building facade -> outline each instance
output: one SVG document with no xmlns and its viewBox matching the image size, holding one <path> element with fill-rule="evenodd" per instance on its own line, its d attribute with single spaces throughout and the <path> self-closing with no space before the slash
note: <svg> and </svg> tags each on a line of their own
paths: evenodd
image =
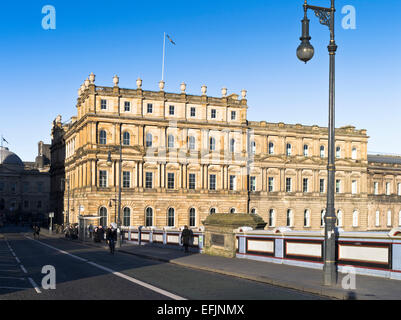
<svg viewBox="0 0 401 320">
<path fill-rule="evenodd" d="M 186 85 L 182 83 L 178 94 L 164 92 L 164 82 L 159 82 L 159 91 L 146 91 L 142 89 L 142 81 L 137 79 L 137 89 L 121 89 L 117 75 L 113 79 L 114 87 L 95 87 L 95 77 L 92 73 L 78 91 L 77 116 L 64 125 L 59 116 L 54 122 L 52 132 L 52 191 L 60 195 L 55 201 L 59 203 L 53 210 L 61 217 L 63 210 L 72 222 L 78 222 L 78 215 L 99 215 L 101 225 L 117 221 L 119 184 L 122 189 L 120 218 L 123 224 L 138 226 L 201 226 L 203 221 L 210 213 L 258 213 L 268 223 L 267 228 L 287 227 L 299 230 L 323 230 L 323 218 L 326 207 L 328 135 L 325 127 L 247 121 L 247 102 L 245 89 L 240 96 L 235 94 L 227 95 L 227 90 L 223 88 L 221 98 L 207 96 L 207 87 L 203 85 L 201 96 L 186 95 Z M 336 129 L 336 208 L 339 226 L 346 230 L 385 230 L 399 225 L 401 206 L 401 179 L 399 159 L 395 157 L 368 156 L 367 150 L 368 138 L 366 130 L 357 130 L 351 126 Z M 121 182 L 119 176 L 121 147 Z"/>
<path fill-rule="evenodd" d="M 11 152 L 8 148 L 0 147 L 0 220 L 12 222 L 36 222 L 47 223 L 47 217 L 50 207 L 49 199 L 50 191 L 50 177 L 49 173 L 50 163 L 50 145 L 42 143 L 42 141 L 38 143 L 38 155 L 34 162 L 23 162 L 15 153 Z"/>
</svg>

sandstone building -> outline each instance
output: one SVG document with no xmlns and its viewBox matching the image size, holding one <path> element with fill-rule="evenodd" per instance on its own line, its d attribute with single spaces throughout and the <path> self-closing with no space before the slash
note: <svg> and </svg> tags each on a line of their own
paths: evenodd
<svg viewBox="0 0 401 320">
<path fill-rule="evenodd" d="M 186 84 L 182 83 L 178 94 L 164 92 L 164 82 L 159 83 L 159 91 L 146 91 L 142 89 L 142 81 L 137 79 L 137 89 L 121 89 L 117 75 L 113 78 L 114 87 L 95 86 L 95 77 L 92 73 L 78 91 L 77 115 L 64 125 L 59 116 L 54 122 L 52 132 L 52 165 L 51 172 L 53 208 L 60 220 L 69 216 L 70 222 L 77 222 L 78 215 L 100 215 L 100 224 L 107 224 L 116 220 L 119 179 L 120 145 L 122 152 L 121 184 L 122 188 L 121 221 L 126 225 L 159 226 L 201 226 L 204 219 L 215 212 L 258 213 L 268 224 L 267 229 L 285 226 L 298 230 L 319 230 L 323 228 L 323 218 L 326 207 L 328 135 L 326 127 L 248 121 L 246 91 L 242 91 L 240 96 L 235 94 L 227 95 L 227 89 L 222 89 L 222 98 L 207 97 L 207 87 L 203 85 L 201 96 L 186 95 Z M 401 224 L 401 157 L 367 155 L 368 138 L 366 130 L 358 130 L 351 126 L 336 129 L 336 192 L 335 203 L 339 226 L 346 230 L 386 230 Z"/>
</svg>

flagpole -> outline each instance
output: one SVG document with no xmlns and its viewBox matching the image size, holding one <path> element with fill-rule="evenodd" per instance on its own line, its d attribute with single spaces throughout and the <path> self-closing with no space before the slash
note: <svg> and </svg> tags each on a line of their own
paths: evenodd
<svg viewBox="0 0 401 320">
<path fill-rule="evenodd" d="M 163 56 L 162 71 L 162 81 L 164 81 L 164 73 L 165 57 L 165 42 L 166 34 L 164 31 L 163 47 Z"/>
</svg>

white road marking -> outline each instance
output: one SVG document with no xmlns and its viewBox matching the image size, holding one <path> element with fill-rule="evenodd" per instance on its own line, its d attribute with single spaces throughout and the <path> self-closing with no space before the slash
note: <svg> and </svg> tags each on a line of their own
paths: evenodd
<svg viewBox="0 0 401 320">
<path fill-rule="evenodd" d="M 20 265 L 20 266 L 23 271 L 23 272 L 27 274 L 28 273 L 24 266 L 21 264 Z"/>
<path fill-rule="evenodd" d="M 27 238 L 33 241 L 35 241 L 43 245 L 53 249 L 64 254 L 66 254 L 73 258 L 74 258 L 87 263 L 102 270 L 110 273 L 114 275 L 144 287 L 156 292 L 162 295 L 166 296 L 175 300 L 187 300 L 184 298 L 164 290 L 131 277 L 98 264 L 79 257 L 57 248 L 49 245 L 37 240 L 35 240 L 29 237 L 25 236 Z"/>
<path fill-rule="evenodd" d="M 126 275 L 95 263 L 93 262 L 88 262 L 88 264 L 90 264 L 98 268 L 113 274 L 124 279 L 144 287 L 163 295 L 164 295 L 171 298 L 175 300 L 186 300 L 186 299 L 177 295 L 171 293 L 162 289 L 158 288 L 154 286 L 141 281 Z"/>
<path fill-rule="evenodd" d="M 21 262 L 17 256 L 15 256 L 16 261 L 20 264 Z"/>
<path fill-rule="evenodd" d="M 28 279 L 34 288 L 37 293 L 41 293 L 41 292 L 38 286 L 33 279 L 29 277 Z"/>
</svg>

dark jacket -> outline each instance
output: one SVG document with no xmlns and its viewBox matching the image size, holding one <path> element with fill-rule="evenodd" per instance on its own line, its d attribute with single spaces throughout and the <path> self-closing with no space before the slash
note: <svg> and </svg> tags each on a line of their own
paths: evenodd
<svg viewBox="0 0 401 320">
<path fill-rule="evenodd" d="M 181 239 L 182 237 L 182 241 L 184 245 L 189 245 L 192 239 L 193 234 L 192 230 L 188 229 L 184 229 L 182 232 Z"/>
<path fill-rule="evenodd" d="M 112 240 L 116 241 L 117 239 L 117 230 L 113 230 L 110 228 L 108 228 L 106 232 L 106 239 L 108 240 Z"/>
</svg>

